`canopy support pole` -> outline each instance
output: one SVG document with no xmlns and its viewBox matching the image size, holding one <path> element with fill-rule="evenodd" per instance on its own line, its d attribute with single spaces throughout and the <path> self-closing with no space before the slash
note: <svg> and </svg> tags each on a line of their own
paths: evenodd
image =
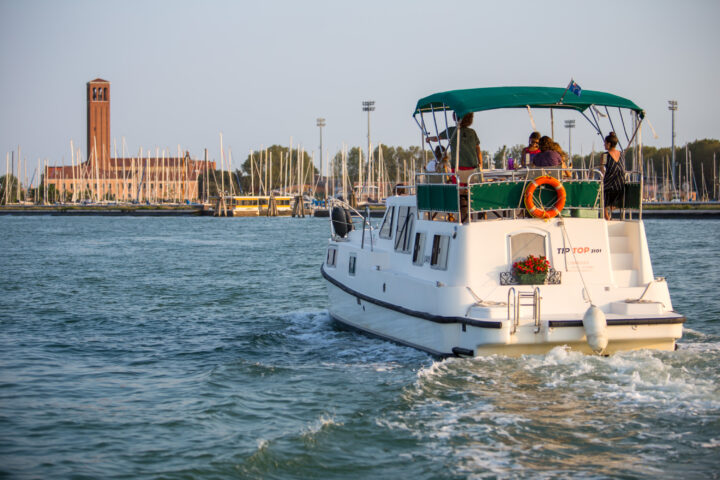
<svg viewBox="0 0 720 480">
<path fill-rule="evenodd" d="M 626 127 L 622 113 L 622 111 L 619 106 L 618 109 L 619 114 L 622 124 L 625 136 L 628 141 L 629 142 L 629 138 L 628 136 Z M 629 147 L 629 143 L 628 144 Z"/>
<path fill-rule="evenodd" d="M 449 124 L 447 114 L 447 106 L 443 104 L 443 109 L 445 124 L 445 131 L 448 131 L 449 129 Z"/>
<path fill-rule="evenodd" d="M 632 143 L 639 131 L 642 123 L 642 119 L 639 119 L 639 120 L 636 127 L 635 128 L 632 136 L 629 140 L 627 145 L 630 146 L 631 142 Z"/>
<path fill-rule="evenodd" d="M 590 107 L 590 112 L 592 116 L 595 121 L 596 128 L 598 132 L 602 139 L 603 136 L 601 128 L 599 123 L 599 119 L 597 118 L 596 118 L 594 110 L 591 108 Z"/>
<path fill-rule="evenodd" d="M 435 136 L 439 137 L 439 131 L 436 118 L 435 111 L 433 106 L 431 106 L 431 112 L 435 129 Z"/>
<path fill-rule="evenodd" d="M 617 131 L 616 130 L 612 121 L 612 119 L 608 109 L 606 105 L 605 107 L 604 107 L 609 120 L 609 122 L 613 132 Z M 621 144 L 621 151 L 623 150 Z"/>
<path fill-rule="evenodd" d="M 426 129 L 425 130 L 423 114 L 421 112 L 420 115 L 421 122 L 417 121 L 417 116 L 413 116 L 414 119 L 419 128 L 420 128 L 423 135 L 428 136 L 428 133 Z"/>
</svg>

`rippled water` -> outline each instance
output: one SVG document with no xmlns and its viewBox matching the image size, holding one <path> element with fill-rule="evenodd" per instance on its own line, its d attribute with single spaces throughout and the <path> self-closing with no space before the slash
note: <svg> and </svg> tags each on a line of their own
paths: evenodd
<svg viewBox="0 0 720 480">
<path fill-rule="evenodd" d="M 93 217 L 0 217 L 0 478 L 560 478 L 718 478 L 720 456 L 720 273 L 711 264 L 717 260 L 720 221 L 648 220 L 646 225 L 656 275 L 667 276 L 675 308 L 689 317 L 678 352 L 629 352 L 601 359 L 556 349 L 546 356 L 496 357 L 439 361 L 417 351 L 335 328 L 326 314 L 325 287 L 319 273 L 328 234 L 328 222 L 318 219 L 252 219 Z"/>
</svg>

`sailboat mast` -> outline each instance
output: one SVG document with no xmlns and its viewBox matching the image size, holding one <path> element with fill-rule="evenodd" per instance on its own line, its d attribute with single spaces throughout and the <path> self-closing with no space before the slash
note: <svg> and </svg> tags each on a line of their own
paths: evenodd
<svg viewBox="0 0 720 480">
<path fill-rule="evenodd" d="M 224 154 L 223 145 L 222 132 L 218 135 L 220 135 L 220 150 L 221 172 L 221 196 L 224 196 L 225 189 L 224 188 L 224 176 L 225 178 L 224 169 Z"/>
<path fill-rule="evenodd" d="M 714 153 L 713 156 L 713 192 L 714 200 L 718 201 L 718 185 L 716 167 L 716 153 Z"/>
<path fill-rule="evenodd" d="M 251 195 L 255 195 L 254 182 L 254 169 L 255 171 L 254 164 L 254 157 L 253 150 L 251 150 L 250 153 L 250 157 L 251 163 L 250 167 L 251 171 L 250 173 L 251 181 Z"/>
<path fill-rule="evenodd" d="M 16 196 L 16 200 L 18 204 L 20 200 L 20 191 L 19 193 L 20 187 L 19 183 L 20 179 L 20 175 L 21 155 L 21 148 L 18 144 L 18 170 L 17 181 Z"/>
<path fill-rule="evenodd" d="M 4 184 L 4 199 L 3 204 L 7 205 L 8 201 L 9 180 L 10 178 L 9 172 L 10 170 L 10 154 L 6 152 L 6 172 Z"/>
</svg>

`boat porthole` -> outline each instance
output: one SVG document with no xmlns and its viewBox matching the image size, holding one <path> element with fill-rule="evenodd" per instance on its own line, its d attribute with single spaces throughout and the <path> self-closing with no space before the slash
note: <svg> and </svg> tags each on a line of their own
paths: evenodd
<svg viewBox="0 0 720 480">
<path fill-rule="evenodd" d="M 632 330 L 637 330 L 638 328 L 639 327 L 635 324 L 636 325 L 632 325 Z"/>
<path fill-rule="evenodd" d="M 356 297 L 357 304 L 360 305 L 361 305 L 361 301 L 359 297 Z"/>
<path fill-rule="evenodd" d="M 465 332 L 466 332 L 466 328 L 467 324 L 466 323 L 462 323 L 462 331 Z"/>
<path fill-rule="evenodd" d="M 383 283 L 383 292 L 386 292 L 386 285 L 387 284 Z"/>
</svg>

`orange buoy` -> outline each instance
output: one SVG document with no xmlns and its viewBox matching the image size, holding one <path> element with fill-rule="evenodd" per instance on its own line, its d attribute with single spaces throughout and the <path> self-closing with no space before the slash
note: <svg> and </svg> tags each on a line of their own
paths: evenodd
<svg viewBox="0 0 720 480">
<path fill-rule="evenodd" d="M 543 218 L 548 219 L 557 216 L 562 210 L 566 201 L 566 192 L 561 182 L 557 179 L 548 175 L 544 175 L 538 177 L 527 187 L 524 198 L 525 205 L 529 213 L 536 218 Z M 550 185 L 555 189 L 557 197 L 555 204 L 552 209 L 546 209 L 535 206 L 533 195 L 536 189 L 542 185 Z"/>
</svg>

